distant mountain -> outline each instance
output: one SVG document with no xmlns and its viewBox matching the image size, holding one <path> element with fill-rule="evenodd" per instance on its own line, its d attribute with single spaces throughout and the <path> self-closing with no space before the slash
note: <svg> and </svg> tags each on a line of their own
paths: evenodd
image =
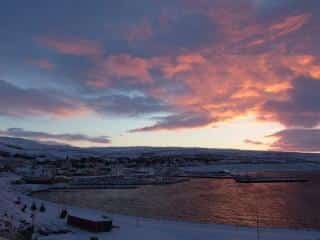
<svg viewBox="0 0 320 240">
<path fill-rule="evenodd" d="M 27 139 L 19 138 L 4 137 L 0 137 L 0 151 L 3 152 L 9 153 L 13 155 L 16 154 L 24 154 L 32 156 L 43 155 L 51 155 L 55 153 L 67 151 L 74 149 L 74 148 L 67 145 L 61 145 L 50 143 L 51 144 L 46 143 L 42 143 L 37 141 Z"/>
<path fill-rule="evenodd" d="M 213 158 L 218 160 L 249 161 L 320 161 L 320 154 L 297 153 L 287 152 L 258 151 L 254 151 L 227 149 L 190 148 L 172 147 L 120 147 L 92 148 L 82 148 L 59 144 L 52 142 L 47 143 L 27 139 L 4 137 L 0 137 L 0 152 L 3 156 L 21 154 L 38 158 L 54 160 L 63 160 L 67 155 L 73 158 L 98 157 L 103 159 L 110 158 L 126 158 L 130 159 L 147 158 L 158 158 L 160 157 L 165 159 L 180 158 L 195 158 L 199 157 Z"/>
<path fill-rule="evenodd" d="M 2 146 L 15 149 L 32 149 L 51 148 L 58 148 L 65 147 L 69 148 L 71 146 L 64 144 L 62 144 L 54 142 L 41 142 L 33 140 L 21 138 L 4 137 L 0 137 L 0 146 Z"/>
</svg>

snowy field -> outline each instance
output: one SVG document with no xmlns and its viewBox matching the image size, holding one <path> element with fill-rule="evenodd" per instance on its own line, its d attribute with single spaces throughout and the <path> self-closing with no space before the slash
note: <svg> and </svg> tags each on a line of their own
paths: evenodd
<svg viewBox="0 0 320 240">
<path fill-rule="evenodd" d="M 96 236 L 100 239 L 127 240 L 131 239 L 148 240 L 193 240 L 197 239 L 202 240 L 253 240 L 257 239 L 257 231 L 255 228 L 235 227 L 236 226 L 196 224 L 180 222 L 160 221 L 156 220 L 138 219 L 130 217 L 113 215 L 114 223 L 121 228 L 111 230 L 113 232 L 98 235 L 80 231 L 63 236 L 55 236 L 39 238 L 45 240 L 72 239 L 75 240 L 89 239 L 93 236 Z M 267 240 L 320 240 L 320 232 L 310 231 L 301 231 L 274 229 L 260 229 L 260 239 Z"/>
</svg>

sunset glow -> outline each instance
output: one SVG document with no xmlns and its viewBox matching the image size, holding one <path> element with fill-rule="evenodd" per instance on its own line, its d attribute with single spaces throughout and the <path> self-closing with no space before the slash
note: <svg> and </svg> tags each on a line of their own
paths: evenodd
<svg viewBox="0 0 320 240">
<path fill-rule="evenodd" d="M 115 1 L 18 1 L 5 1 L 0 10 L 0 39 L 0 134 L 4 136 L 21 137 L 45 141 L 53 141 L 80 146 L 186 146 L 293 151 L 320 152 L 320 63 L 319 48 L 320 32 L 319 1 L 281 0 L 173 0 L 153 1 L 147 0 L 131 1 L 127 0 Z"/>
</svg>

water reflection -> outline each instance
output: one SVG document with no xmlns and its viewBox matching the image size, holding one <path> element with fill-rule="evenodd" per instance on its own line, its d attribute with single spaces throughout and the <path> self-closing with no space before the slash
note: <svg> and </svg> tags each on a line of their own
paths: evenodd
<svg viewBox="0 0 320 240">
<path fill-rule="evenodd" d="M 302 228 L 320 228 L 320 209 L 319 205 L 320 199 L 320 173 L 308 173 L 307 175 L 311 181 L 307 183 L 284 183 L 262 184 L 246 184 L 236 183 L 232 180 L 211 180 L 207 179 L 195 180 L 174 185 L 164 186 L 147 186 L 136 189 L 126 190 L 93 190 L 66 192 L 42 193 L 38 193 L 37 197 L 62 203 L 75 204 L 84 207 L 96 208 L 107 211 L 131 215 L 158 218 L 175 219 L 202 222 L 229 223 L 243 225 L 257 225 L 257 215 L 261 226 L 287 227 Z"/>
</svg>

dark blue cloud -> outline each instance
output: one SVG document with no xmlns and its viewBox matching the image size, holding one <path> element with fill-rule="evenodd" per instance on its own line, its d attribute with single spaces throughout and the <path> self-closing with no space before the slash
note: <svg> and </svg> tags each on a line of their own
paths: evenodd
<svg viewBox="0 0 320 240">
<path fill-rule="evenodd" d="M 211 116 L 208 112 L 203 112 L 199 111 L 197 112 L 185 112 L 174 114 L 169 115 L 164 117 L 157 118 L 157 122 L 154 125 L 136 129 L 131 130 L 130 132 L 143 132 L 148 131 L 167 130 L 171 130 L 191 128 L 202 127 L 208 125 L 214 121 L 217 120 Z"/>
<path fill-rule="evenodd" d="M 131 116 L 131 117 L 171 111 L 172 107 L 161 101 L 149 96 L 143 96 L 135 94 L 131 96 L 118 93 L 111 93 L 107 95 L 95 96 L 75 96 L 67 95 L 61 92 L 43 89 L 23 88 L 13 85 L 5 81 L 0 80 L 0 115 L 4 116 L 19 117 L 25 117 L 47 115 L 52 115 L 62 117 L 80 114 L 84 111 L 90 110 L 97 113 L 107 115 L 116 115 Z"/>
<path fill-rule="evenodd" d="M 31 131 L 25 130 L 21 128 L 10 128 L 6 130 L 0 130 L 0 134 L 1 136 L 5 136 L 19 138 L 23 138 L 35 140 L 55 141 L 72 142 L 82 141 L 89 142 L 95 144 L 105 144 L 110 143 L 110 141 L 109 137 L 105 136 L 92 137 L 87 135 L 81 134 L 71 134 L 67 133 L 61 134 L 55 134 L 43 132 L 35 131 Z"/>
<path fill-rule="evenodd" d="M 320 152 L 320 129 L 288 129 L 281 131 L 270 136 L 275 137 L 279 138 L 278 139 L 277 141 L 273 143 L 271 147 L 276 150 L 291 151 L 314 152 Z"/>
<path fill-rule="evenodd" d="M 186 49 L 191 50 L 199 47 L 204 45 L 213 44 L 217 38 L 218 33 L 216 27 L 211 19 L 206 16 L 199 14 L 187 14 L 173 20 L 169 22 L 169 26 L 163 29 L 160 27 L 158 27 L 159 31 L 154 34 L 154 37 L 150 39 L 150 41 L 157 42 L 159 49 L 164 49 L 167 45 L 168 50 L 179 49 L 181 50 Z"/>
<path fill-rule="evenodd" d="M 62 116 L 66 116 L 78 113 L 84 110 L 84 105 L 76 101 L 75 99 L 65 95 L 63 93 L 50 90 L 40 90 L 31 88 L 25 89 L 11 84 L 5 81 L 0 80 L 0 115 L 7 116 L 13 116 L 17 117 L 49 115 Z"/>
<path fill-rule="evenodd" d="M 317 126 L 320 122 L 320 82 L 319 80 L 306 77 L 301 77 L 294 80 L 293 83 L 292 88 L 288 90 L 288 100 L 272 100 L 268 101 L 263 105 L 262 110 L 264 114 L 271 114 L 274 119 L 282 123 L 287 126 L 291 126 L 312 127 Z"/>
<path fill-rule="evenodd" d="M 152 97 L 144 96 L 131 96 L 116 94 L 111 95 L 103 96 L 87 100 L 90 107 L 94 109 L 98 112 L 101 113 L 119 115 L 132 116 L 136 116 L 157 113 L 166 112 L 172 109 L 168 105 Z"/>
</svg>

